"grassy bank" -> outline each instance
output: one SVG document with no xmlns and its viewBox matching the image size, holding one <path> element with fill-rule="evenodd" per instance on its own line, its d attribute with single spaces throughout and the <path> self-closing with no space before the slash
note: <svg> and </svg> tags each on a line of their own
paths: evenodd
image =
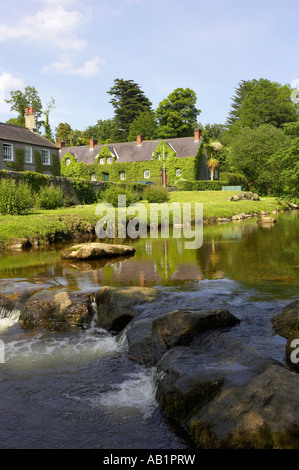
<svg viewBox="0 0 299 470">
<path fill-rule="evenodd" d="M 95 215 L 95 211 L 97 204 L 92 205 L 78 206 L 53 210 L 35 210 L 27 214 L 14 216 L 10 215 L 4 216 L 0 216 L 0 245 L 3 247 L 8 247 L 21 241 L 29 240 L 31 244 L 44 243 L 49 243 L 60 240 L 72 239 L 78 235 L 87 234 L 94 234 L 94 228 L 96 223 L 100 217 Z M 236 194 L 236 192 L 218 191 L 207 191 L 203 192 L 174 192 L 170 193 L 170 203 L 174 202 L 183 203 L 203 203 L 203 213 L 205 221 L 210 223 L 214 222 L 217 218 L 230 218 L 234 215 L 242 213 L 255 213 L 260 214 L 261 211 L 269 211 L 270 213 L 278 207 L 278 202 L 276 198 L 270 197 L 261 198 L 261 201 L 243 201 L 229 202 L 227 198 Z"/>
</svg>

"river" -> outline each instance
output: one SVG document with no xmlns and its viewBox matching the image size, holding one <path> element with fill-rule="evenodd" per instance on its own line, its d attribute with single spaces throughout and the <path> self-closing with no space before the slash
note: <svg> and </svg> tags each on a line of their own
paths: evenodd
<svg viewBox="0 0 299 470">
<path fill-rule="evenodd" d="M 126 286 L 130 285 L 155 287 L 161 291 L 163 298 L 150 307 L 145 305 L 141 310 L 142 315 L 157 315 L 179 308 L 200 308 L 207 309 L 225 307 L 241 320 L 240 325 L 232 329 L 230 334 L 240 337 L 253 346 L 280 361 L 284 360 L 285 339 L 272 334 L 271 318 L 284 306 L 298 297 L 299 275 L 299 258 L 298 241 L 299 215 L 297 211 L 279 215 L 276 225 L 269 228 L 260 227 L 255 219 L 234 223 L 204 226 L 203 246 L 196 250 L 185 249 L 184 239 L 162 239 L 120 240 L 136 247 L 135 256 L 125 259 L 76 263 L 60 260 L 59 254 L 63 244 L 40 249 L 7 253 L 0 255 L 0 439 L 0 449 L 190 449 L 194 446 L 185 433 L 174 423 L 166 419 L 157 406 L 152 378 L 154 370 L 146 367 L 126 356 L 126 343 L 117 342 L 115 337 L 98 327 L 94 321 L 89 329 L 79 329 L 70 333 L 49 332 L 36 328 L 25 331 L 18 322 L 19 310 L 29 296 L 43 289 L 63 289 L 88 292 L 99 290 L 103 285 Z"/>
</svg>

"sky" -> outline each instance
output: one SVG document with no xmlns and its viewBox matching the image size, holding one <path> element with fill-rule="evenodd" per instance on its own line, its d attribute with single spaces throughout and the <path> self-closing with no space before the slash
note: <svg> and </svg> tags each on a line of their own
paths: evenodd
<svg viewBox="0 0 299 470">
<path fill-rule="evenodd" d="M 224 124 L 228 115 L 235 90 L 241 81 L 262 78 L 299 88 L 299 30 L 298 26 L 299 0 L 161 0 L 25 0 L 1 1 L 0 32 L 0 121 L 4 122 L 13 117 L 18 117 L 4 100 L 10 98 L 10 91 L 23 90 L 28 85 L 36 88 L 44 107 L 54 97 L 55 107 L 49 115 L 52 132 L 60 122 L 71 124 L 72 129 L 84 130 L 99 120 L 113 118 L 114 110 L 109 101 L 111 97 L 107 92 L 113 87 L 115 79 L 132 80 L 138 84 L 155 109 L 159 103 L 177 88 L 191 88 L 197 95 L 197 106 L 201 111 L 198 120 L 202 125 L 215 123 Z"/>
</svg>

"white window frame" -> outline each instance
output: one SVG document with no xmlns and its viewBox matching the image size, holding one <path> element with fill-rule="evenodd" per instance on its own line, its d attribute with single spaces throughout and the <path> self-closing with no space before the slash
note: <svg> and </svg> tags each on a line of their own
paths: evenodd
<svg viewBox="0 0 299 470">
<path fill-rule="evenodd" d="M 144 170 L 144 177 L 145 179 L 149 179 L 150 177 L 150 170 Z"/>
<path fill-rule="evenodd" d="M 92 174 L 91 177 L 91 181 L 97 181 L 97 177 L 96 174 Z"/>
<path fill-rule="evenodd" d="M 120 172 L 120 180 L 124 181 L 126 178 L 126 174 L 123 170 L 123 172 Z"/>
<path fill-rule="evenodd" d="M 7 142 L 3 142 L 2 146 L 3 152 L 3 159 L 4 161 L 8 161 L 10 162 L 14 161 L 14 151 L 13 144 Z M 9 147 L 11 150 L 10 154 L 10 158 L 7 158 L 7 157 L 4 150 L 5 146 Z"/>
<path fill-rule="evenodd" d="M 42 149 L 42 164 L 46 166 L 50 166 L 51 164 L 51 157 L 50 150 L 48 149 Z M 47 157 L 47 160 L 44 158 Z"/>
<path fill-rule="evenodd" d="M 100 159 L 100 164 L 103 164 L 101 165 L 105 164 L 105 159 L 106 158 L 102 157 Z"/>
<path fill-rule="evenodd" d="M 107 164 L 112 164 L 112 157 L 107 157 Z"/>
<path fill-rule="evenodd" d="M 69 166 L 71 162 L 70 158 L 67 158 L 65 161 L 65 165 L 68 166 Z"/>
<path fill-rule="evenodd" d="M 176 176 L 179 177 L 181 176 L 181 170 L 182 169 L 178 168 L 176 170 Z"/>
<path fill-rule="evenodd" d="M 24 156 L 25 160 L 25 164 L 32 164 L 33 162 L 33 156 L 32 147 L 26 146 L 25 145 Z M 29 154 L 28 152 L 26 156 L 26 151 L 29 151 Z M 27 157 L 29 157 L 28 161 L 27 158 Z"/>
</svg>

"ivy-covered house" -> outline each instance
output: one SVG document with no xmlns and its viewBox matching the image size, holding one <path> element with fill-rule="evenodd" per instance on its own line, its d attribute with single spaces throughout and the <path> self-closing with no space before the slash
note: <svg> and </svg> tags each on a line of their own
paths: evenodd
<svg viewBox="0 0 299 470">
<path fill-rule="evenodd" d="M 177 138 L 163 140 L 143 140 L 139 134 L 136 141 L 111 144 L 98 144 L 94 139 L 90 139 L 90 144 L 86 146 L 70 147 L 65 147 L 62 141 L 57 144 L 60 148 L 61 172 L 62 176 L 89 179 L 95 181 L 126 182 L 131 183 L 151 181 L 157 184 L 165 184 L 172 185 L 181 180 L 210 180 L 210 171 L 207 165 L 203 150 L 201 131 L 196 129 L 193 137 Z M 218 171 L 213 179 L 219 179 Z M 198 162 L 196 167 L 195 160 Z"/>
<path fill-rule="evenodd" d="M 0 170 L 29 171 L 33 171 L 48 175 L 56 176 L 60 176 L 60 169 L 59 148 L 54 144 L 36 132 L 34 125 L 34 114 L 32 108 L 27 108 L 25 115 L 25 127 L 21 127 L 4 123 L 0 123 Z"/>
</svg>

